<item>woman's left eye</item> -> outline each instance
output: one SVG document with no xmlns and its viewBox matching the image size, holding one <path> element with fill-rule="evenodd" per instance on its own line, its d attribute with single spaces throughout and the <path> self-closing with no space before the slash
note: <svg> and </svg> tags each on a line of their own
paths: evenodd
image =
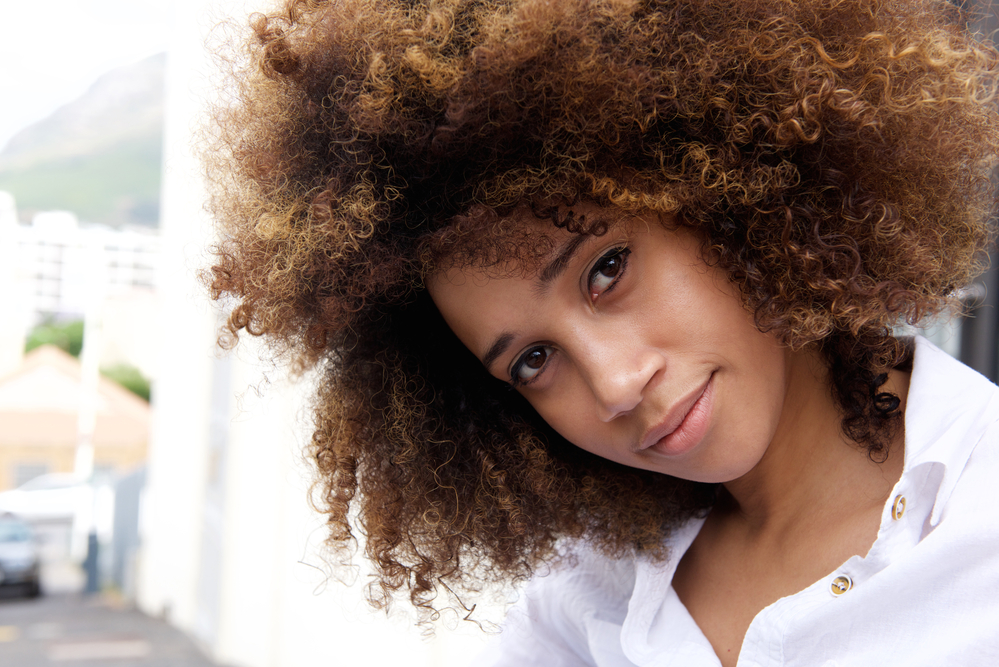
<svg viewBox="0 0 999 667">
<path fill-rule="evenodd" d="M 612 289 L 625 270 L 627 263 L 627 258 L 631 251 L 626 247 L 617 247 L 606 252 L 594 265 L 591 269 L 588 278 L 588 291 L 592 299 L 596 299 L 602 294 Z"/>
<path fill-rule="evenodd" d="M 531 348 L 516 360 L 510 372 L 511 376 L 511 383 L 515 386 L 520 386 L 528 384 L 541 372 L 551 356 L 554 352 L 554 347 L 541 345 Z"/>
</svg>

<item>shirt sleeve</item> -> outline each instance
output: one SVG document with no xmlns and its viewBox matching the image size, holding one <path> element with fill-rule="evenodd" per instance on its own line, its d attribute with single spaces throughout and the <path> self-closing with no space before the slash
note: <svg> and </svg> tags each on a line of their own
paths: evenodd
<svg viewBox="0 0 999 667">
<path fill-rule="evenodd" d="M 472 664 L 478 667 L 615 667 L 632 664 L 624 659 L 621 649 L 621 628 L 634 582 L 634 566 L 630 561 L 614 561 L 584 550 L 569 566 L 560 568 L 544 576 L 536 576 L 527 586 L 514 606 L 508 612 L 503 629 Z"/>
<path fill-rule="evenodd" d="M 594 664 L 582 649 L 587 646 L 586 638 L 572 626 L 572 619 L 567 618 L 562 610 L 562 598 L 565 591 L 560 591 L 553 577 L 545 577 L 531 582 L 508 613 L 502 630 L 489 644 L 480 656 L 468 664 L 478 667 L 565 667 L 590 666 Z"/>
</svg>

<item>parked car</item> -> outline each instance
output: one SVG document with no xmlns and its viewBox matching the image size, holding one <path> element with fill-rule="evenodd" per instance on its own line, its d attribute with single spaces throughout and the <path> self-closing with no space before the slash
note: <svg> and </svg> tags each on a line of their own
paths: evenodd
<svg viewBox="0 0 999 667">
<path fill-rule="evenodd" d="M 82 511 L 90 513 L 93 502 L 93 487 L 75 475 L 64 473 L 50 473 L 35 478 L 15 489 L 0 493 L 0 512 L 10 512 L 30 522 L 61 520 L 72 520 Z"/>
<path fill-rule="evenodd" d="M 19 586 L 30 597 L 37 597 L 40 593 L 40 555 L 32 530 L 28 523 L 13 514 L 0 514 L 0 587 Z"/>
<path fill-rule="evenodd" d="M 0 514 L 7 512 L 15 515 L 32 525 L 38 534 L 46 538 L 47 543 L 51 543 L 53 530 L 61 530 L 68 535 L 68 552 L 72 560 L 81 563 L 88 553 L 88 542 L 90 533 L 96 531 L 100 541 L 105 542 L 110 539 L 113 528 L 114 502 L 113 488 L 107 483 L 98 484 L 69 473 L 52 473 L 39 476 L 12 490 L 0 492 Z M 43 556 L 51 556 L 47 547 Z"/>
</svg>

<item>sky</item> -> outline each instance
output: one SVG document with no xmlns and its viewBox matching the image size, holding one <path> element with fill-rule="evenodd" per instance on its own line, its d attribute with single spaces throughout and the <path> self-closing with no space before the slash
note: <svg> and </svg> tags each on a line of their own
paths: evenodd
<svg viewBox="0 0 999 667">
<path fill-rule="evenodd" d="M 167 49 L 172 16 L 169 0 L 47 0 L 43 3 L 20 0 L 0 0 L 0 12 L 5 32 L 0 42 L 0 115 L 0 150 L 17 131 L 46 117 L 58 108 L 82 95 L 100 75 L 112 69 L 138 61 Z"/>
</svg>

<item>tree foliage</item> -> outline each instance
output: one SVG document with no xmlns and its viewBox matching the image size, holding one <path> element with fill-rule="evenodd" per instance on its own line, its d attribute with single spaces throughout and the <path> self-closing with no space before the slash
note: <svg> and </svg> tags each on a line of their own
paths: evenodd
<svg viewBox="0 0 999 667">
<path fill-rule="evenodd" d="M 84 324 L 82 320 L 58 321 L 49 319 L 42 322 L 29 333 L 25 347 L 26 353 L 45 344 L 53 345 L 78 358 L 82 350 L 84 331 Z M 100 369 L 100 373 L 146 401 L 150 401 L 151 384 L 149 379 L 145 377 L 137 367 L 129 364 L 118 364 Z"/>
<path fill-rule="evenodd" d="M 38 347 L 48 344 L 55 346 L 78 358 L 82 350 L 83 342 L 84 324 L 82 320 L 57 321 L 52 319 L 47 319 L 33 329 L 29 334 L 26 342 L 25 351 L 29 352 Z"/>
</svg>

